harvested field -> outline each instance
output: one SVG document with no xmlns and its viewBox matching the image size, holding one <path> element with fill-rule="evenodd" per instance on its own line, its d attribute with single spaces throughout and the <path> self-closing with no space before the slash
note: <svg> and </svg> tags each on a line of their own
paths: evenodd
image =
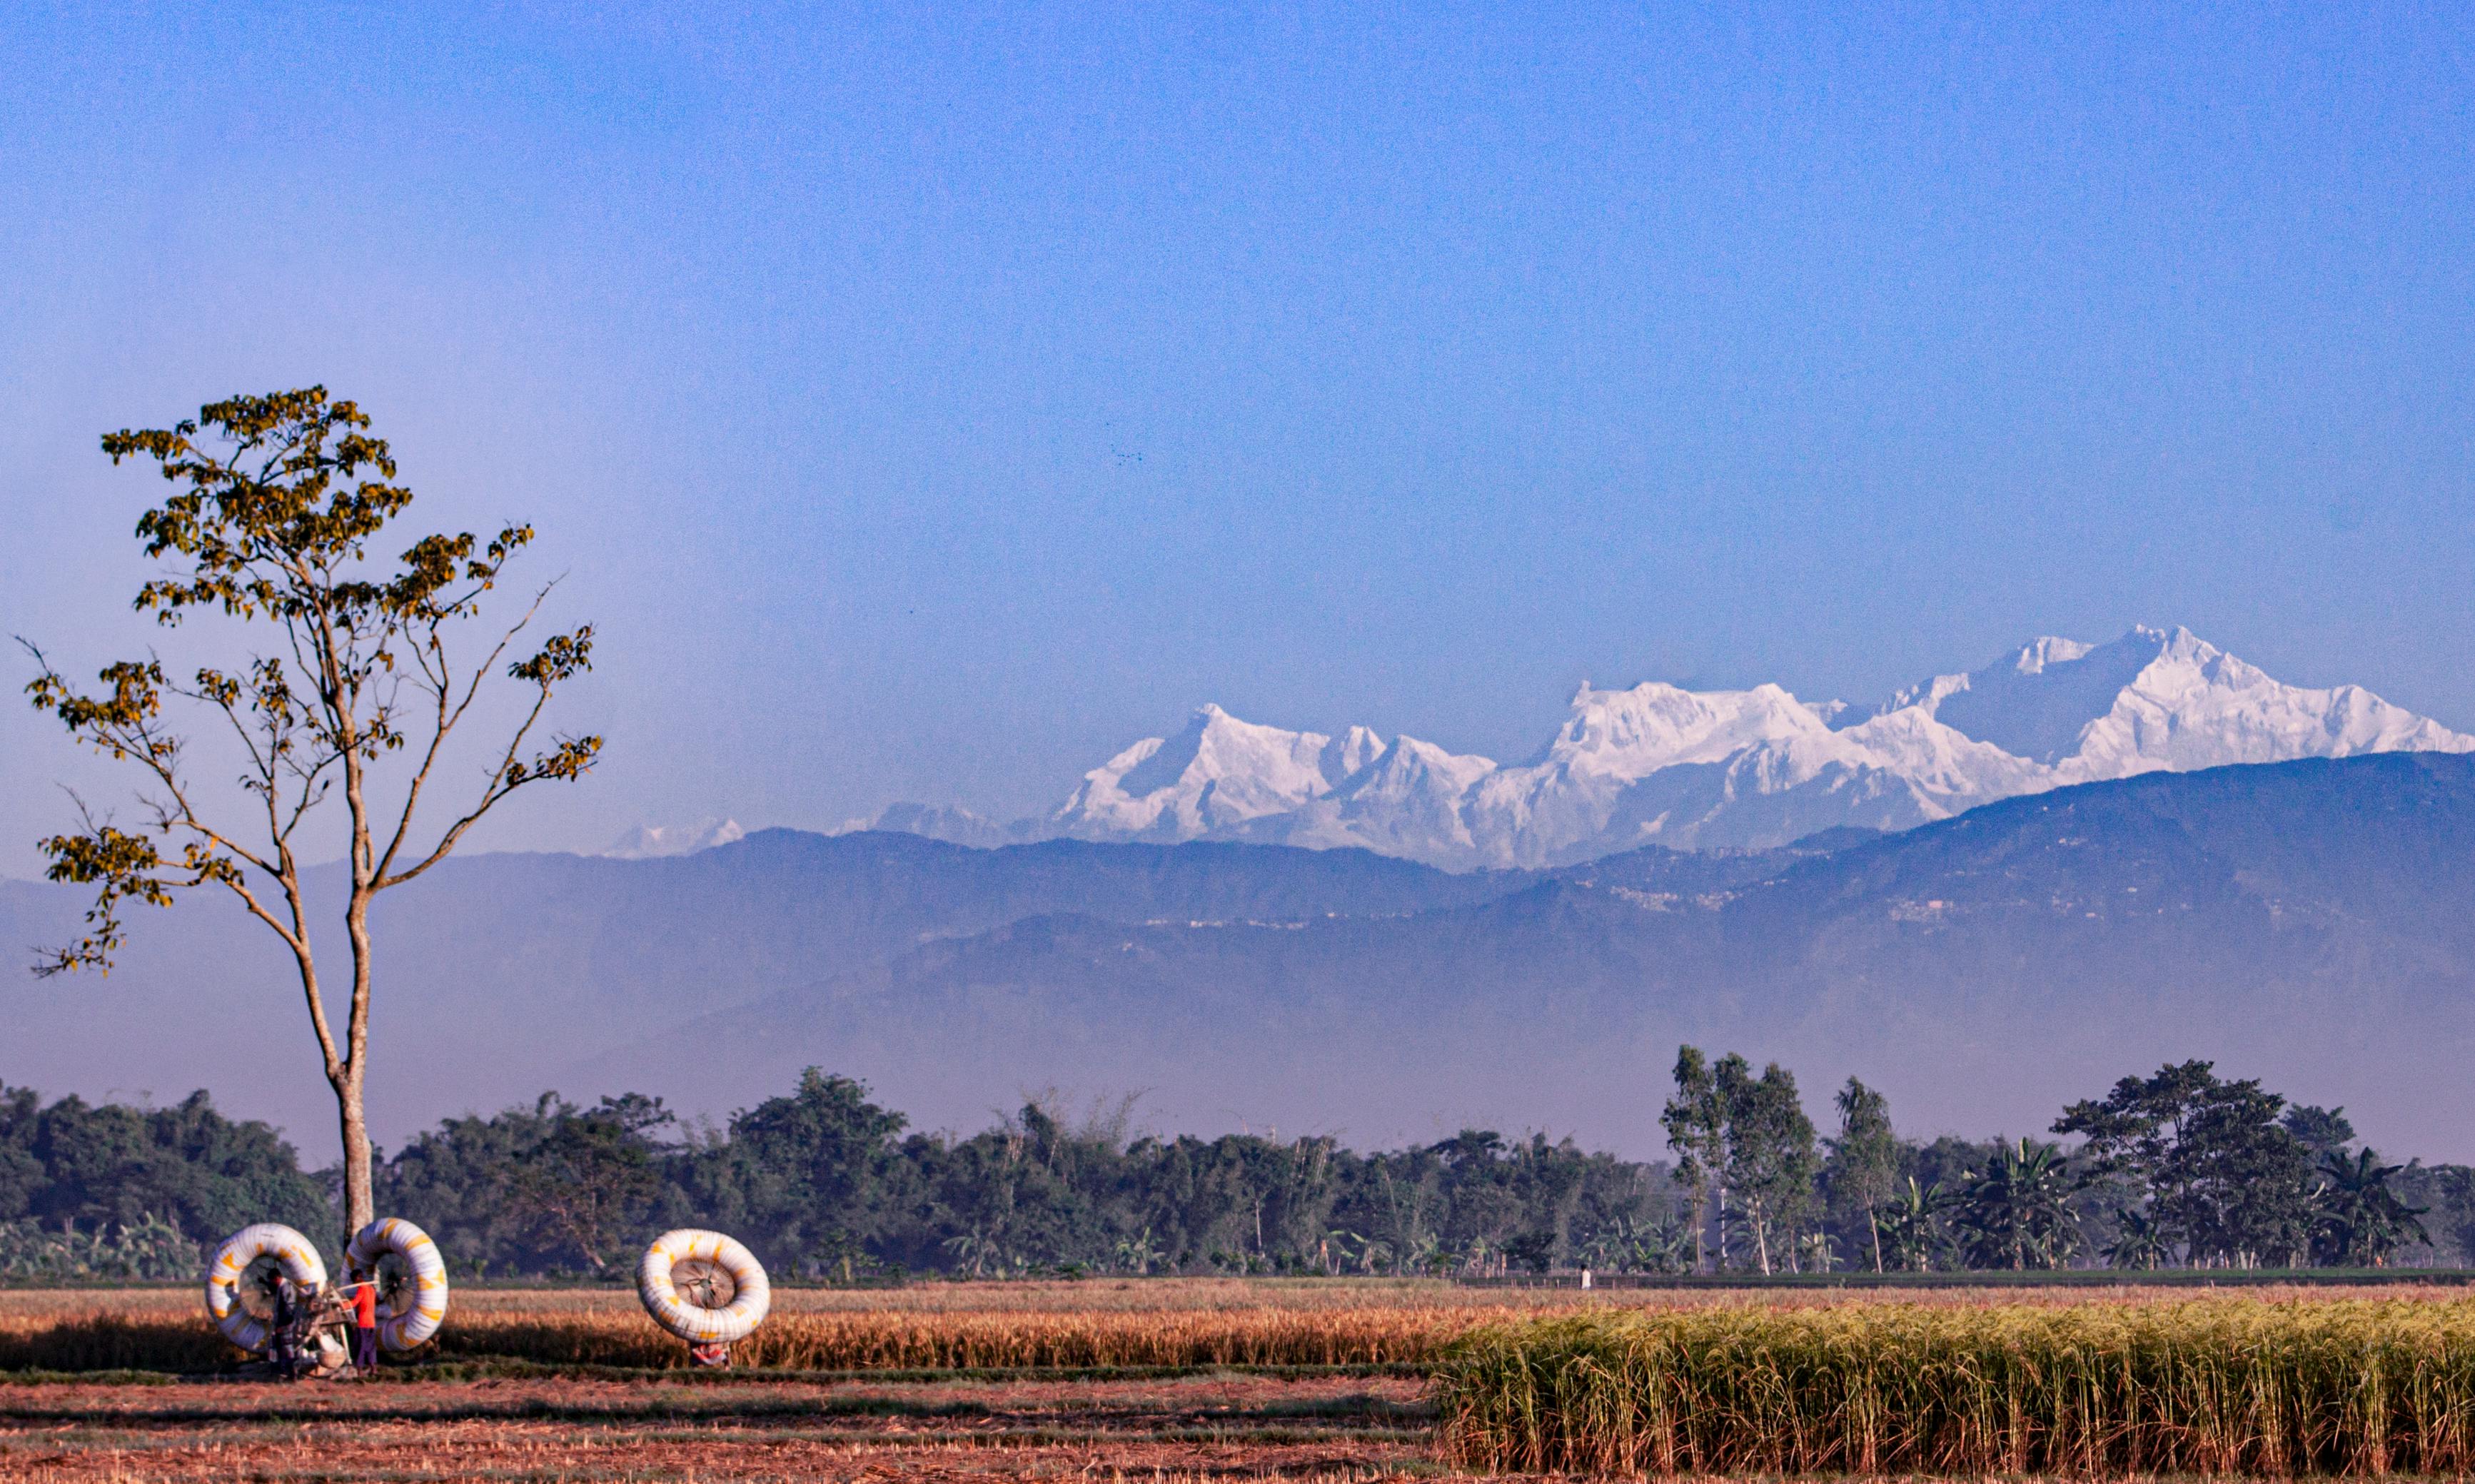
<svg viewBox="0 0 2475 1484">
<path fill-rule="evenodd" d="M 1426 1454 L 1432 1418 L 1414 1379 L 1202 1377 L 1139 1382 L 732 1383 L 541 1381 L 276 1385 L 230 1383 L 151 1386 L 67 1384 L 0 1390 L 0 1477 L 28 1481 L 294 1479 L 443 1480 L 824 1479 L 1037 1480 L 1114 1475 L 1345 1481 L 1434 1471 Z"/>
</svg>

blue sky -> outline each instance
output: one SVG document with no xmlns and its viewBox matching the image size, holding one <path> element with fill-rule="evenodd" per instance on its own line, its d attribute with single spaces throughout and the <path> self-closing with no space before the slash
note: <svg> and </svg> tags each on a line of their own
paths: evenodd
<svg viewBox="0 0 2475 1484">
<path fill-rule="evenodd" d="M 2290 681 L 2354 682 L 2472 729 L 2475 25 L 2461 7 L 2001 7 L 851 9 L 821 13 L 645 7 L 44 9 L 0 13 L 0 622 L 84 669 L 152 637 L 124 608 L 142 569 L 127 531 L 151 486 L 95 453 L 100 430 L 166 422 L 228 392 L 323 381 L 372 409 L 438 524 L 532 519 L 563 616 L 600 623 L 603 661 L 563 717 L 610 735 L 608 763 L 584 789 L 512 813 L 493 842 L 596 848 L 628 825 L 708 815 L 820 827 L 907 796 L 1012 815 L 1060 799 L 1081 769 L 1210 699 L 1250 718 L 1326 729 L 1355 721 L 1508 758 L 1545 740 L 1576 681 L 1781 682 L 1802 695 L 1870 697 L 2048 631 L 2102 639 L 2140 621 L 2183 622 Z M 33 869 L 26 839 L 64 818 L 45 781 L 88 774 L 31 715 L 0 710 L 0 873 Z"/>
</svg>

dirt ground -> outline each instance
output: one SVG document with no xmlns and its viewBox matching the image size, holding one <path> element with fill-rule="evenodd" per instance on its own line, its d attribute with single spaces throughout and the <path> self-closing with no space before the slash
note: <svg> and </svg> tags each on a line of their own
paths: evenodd
<svg viewBox="0 0 2475 1484">
<path fill-rule="evenodd" d="M 1403 1475 L 1436 1476 L 1420 1382 L 1407 1378 L 1206 1375 L 1136 1381 L 730 1382 L 512 1380 L 476 1382 L 52 1384 L 0 1387 L 0 1478 L 36 1484 L 119 1480 L 551 1480 L 855 1481 L 1278 1479 L 1325 1484 Z"/>
</svg>

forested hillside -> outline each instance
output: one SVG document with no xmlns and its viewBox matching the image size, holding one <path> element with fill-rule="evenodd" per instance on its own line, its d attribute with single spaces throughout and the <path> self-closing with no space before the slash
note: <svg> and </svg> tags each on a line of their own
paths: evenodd
<svg viewBox="0 0 2475 1484">
<path fill-rule="evenodd" d="M 2041 1129 L 2054 1107 L 2123 1067 L 2213 1057 L 2317 1103 L 2344 1102 L 2376 1143 L 2475 1158 L 2475 759 L 2422 753 L 2147 775 L 2010 800 L 1896 836 L 1845 831 L 1768 854 L 1638 852 L 1551 874 L 1454 875 L 1369 855 L 1258 846 L 1045 844 L 982 851 L 895 835 L 812 836 L 775 830 L 687 858 L 643 861 L 509 855 L 453 861 L 381 908 L 372 1101 L 381 1139 L 397 1143 L 447 1115 L 511 1105 L 551 1085 L 584 1099 L 635 1090 L 720 1120 L 820 1065 L 848 1070 L 932 1130 L 972 1129 L 1051 1087 L 1081 1101 L 1136 1091 L 1164 1132 L 1272 1126 L 1385 1149 L 1437 1142 L 1461 1128 L 1543 1129 L 1641 1159 L 1662 1147 L 1651 1083 L 1679 1043 L 1762 1046 L 1817 1086 L 1863 1074 L 1924 1129 Z M 206 1082 L 316 1152 L 329 1138 L 310 1046 L 271 937 L 204 899 L 134 918 L 132 946 L 111 979 L 0 984 L 0 1010 L 43 1032 L 0 1047 L 0 1079 L 93 1095 L 142 1087 L 167 1098 Z M 73 930 L 80 904 L 60 888 L 0 886 L 0 940 L 38 944 Z"/>
</svg>

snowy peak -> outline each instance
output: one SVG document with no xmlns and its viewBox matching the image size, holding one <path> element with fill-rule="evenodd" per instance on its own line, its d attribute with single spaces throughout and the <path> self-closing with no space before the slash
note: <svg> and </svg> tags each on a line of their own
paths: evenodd
<svg viewBox="0 0 2475 1484">
<path fill-rule="evenodd" d="M 1206 704 L 1174 739 L 1143 739 L 1090 773 L 1050 821 L 1059 833 L 1087 837 L 1189 839 L 1293 810 L 1331 791 L 1336 781 L 1326 768 L 1354 770 L 1382 748 L 1380 739 L 1362 727 L 1351 727 L 1338 739 L 1313 732 L 1295 732 L 1238 720 L 1215 704 Z"/>
<path fill-rule="evenodd" d="M 2044 636 L 1976 670 L 1934 676 L 1870 711 L 1834 702 L 1809 705 L 1777 684 L 1704 693 L 1654 681 L 1620 690 L 1581 686 L 1562 723 L 1539 751 L 1515 766 L 1355 726 L 1331 735 L 1253 724 L 1207 704 L 1174 737 L 1143 739 L 1091 771 L 1056 814 L 1003 830 L 1004 838 L 1182 840 L 1206 838 L 1366 849 L 1449 867 L 1559 865 L 1654 842 L 1679 848 L 1775 846 L 1841 824 L 1899 831 L 1997 799 L 2131 773 L 2397 750 L 2475 751 L 2475 741 L 2353 686 L 2318 690 L 2286 685 L 2181 628 L 2140 627 L 2103 645 Z M 985 819 L 916 807 L 880 815 L 878 825 L 978 843 L 999 834 Z"/>
<path fill-rule="evenodd" d="M 993 848 L 1018 839 L 1020 833 L 960 807 L 934 806 L 914 802 L 896 802 L 871 815 L 849 820 L 832 834 L 841 835 L 866 830 L 906 834 L 975 848 Z"/>
<path fill-rule="evenodd" d="M 1365 768 L 1385 751 L 1385 741 L 1368 728 L 1354 725 L 1326 744 L 1318 758 L 1320 771 L 1325 780 L 1333 787 Z"/>
<path fill-rule="evenodd" d="M 1463 815 L 1465 798 L 1473 784 L 1496 771 L 1496 763 L 1483 757 L 1458 755 L 1417 739 L 1401 735 L 1370 762 L 1340 782 L 1326 795 L 1287 815 L 1255 823 L 1242 834 L 1245 839 L 1320 848 L 1356 847 L 1425 861 L 1471 859 L 1475 848 Z"/>
<path fill-rule="evenodd" d="M 734 842 L 746 837 L 746 830 L 734 819 L 707 817 L 691 826 L 638 826 L 620 837 L 601 854 L 608 858 L 632 860 L 689 855 Z"/>
<path fill-rule="evenodd" d="M 2171 634 L 2140 626 L 2110 645 L 2093 645 L 2048 637 L 2034 642 L 2013 655 L 1968 674 L 1941 676 L 1908 692 L 1938 719 L 1968 736 L 2031 761 L 2049 765 L 2077 750 L 2085 728 L 2109 713 L 2120 693 L 2180 639 L 2196 644 L 2184 629 Z"/>
<path fill-rule="evenodd" d="M 1498 767 L 1491 759 L 1473 755 L 1456 755 L 1434 744 L 1403 734 L 1369 766 L 1354 774 L 1335 790 L 1335 798 L 1365 803 L 1381 800 L 1406 800 L 1418 796 L 1457 799 L 1474 783 Z"/>
<path fill-rule="evenodd" d="M 2108 644 L 2093 645 L 2048 637 L 1975 672 L 1940 677 L 1897 695 L 1884 713 L 1915 705 L 1966 736 L 2054 770 L 2054 783 L 2080 782 L 2163 768 L 2179 769 L 2396 750 L 2475 750 L 2475 740 L 2399 708 L 2355 686 L 2319 690 L 2285 685 L 2179 626 L 2165 630 L 2143 625 Z"/>
<path fill-rule="evenodd" d="M 2475 738 L 2441 726 L 2355 686 L 2316 689 L 2289 686 L 2178 627 L 2170 633 L 2141 629 L 2118 644 L 2155 643 L 2155 653 L 2080 737 L 2073 755 L 2059 764 L 2063 781 L 2079 782 L 2162 769 L 2186 770 L 2233 765 L 2407 750 L 2475 752 Z"/>
<path fill-rule="evenodd" d="M 2015 658 L 2013 667 L 2018 672 L 2025 674 L 2041 673 L 2047 666 L 2072 663 L 2082 659 L 2095 646 L 2071 640 L 2047 636 L 2033 641 L 2022 648 Z M 2146 632 L 2136 626 L 2134 634 Z"/>
<path fill-rule="evenodd" d="M 1963 802 L 1957 808 L 1972 807 L 1973 803 L 2033 790 L 2042 786 L 2042 769 L 2032 762 L 2014 755 L 1994 744 L 1972 738 L 1938 718 L 1927 706 L 1913 706 L 1875 716 L 1837 734 L 1848 742 L 1863 749 L 1874 765 L 1916 783 L 1925 793 Z"/>
<path fill-rule="evenodd" d="M 1613 779 L 1634 779 L 1678 765 L 1721 762 L 1751 745 L 1827 735 L 1828 727 L 1818 714 L 1774 684 L 1746 691 L 1697 693 L 1654 681 L 1618 692 L 1582 687 L 1573 699 L 1571 716 L 1546 748 L 1526 766 L 1556 766 Z"/>
</svg>

